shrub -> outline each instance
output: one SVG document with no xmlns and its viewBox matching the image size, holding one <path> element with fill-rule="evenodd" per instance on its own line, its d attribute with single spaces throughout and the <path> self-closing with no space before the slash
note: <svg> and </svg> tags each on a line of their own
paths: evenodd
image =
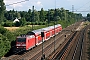
<svg viewBox="0 0 90 60">
<path fill-rule="evenodd" d="M 20 26 L 25 26 L 26 22 L 25 18 L 22 18 L 20 21 Z"/>
<path fill-rule="evenodd" d="M 10 27 L 14 26 L 14 23 L 12 22 L 7 22 L 3 23 L 3 26 L 6 27 Z"/>
<path fill-rule="evenodd" d="M 39 21 L 38 25 L 42 25 L 41 21 L 40 23 Z"/>
<path fill-rule="evenodd" d="M 16 22 L 13 24 L 17 27 L 19 27 L 20 26 L 20 22 Z"/>
<path fill-rule="evenodd" d="M 45 23 L 44 21 L 42 25 L 45 25 Z"/>
<path fill-rule="evenodd" d="M 7 32 L 7 29 L 3 28 L 5 27 L 0 27 L 0 33 L 3 34 Z"/>
<path fill-rule="evenodd" d="M 26 25 L 30 25 L 32 23 L 30 22 L 26 22 Z"/>
<path fill-rule="evenodd" d="M 35 22 L 35 25 L 38 25 L 38 22 Z"/>
</svg>

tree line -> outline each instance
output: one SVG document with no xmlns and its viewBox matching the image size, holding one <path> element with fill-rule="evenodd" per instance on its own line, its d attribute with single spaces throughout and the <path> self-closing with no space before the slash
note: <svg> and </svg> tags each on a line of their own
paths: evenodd
<svg viewBox="0 0 90 60">
<path fill-rule="evenodd" d="M 28 11 L 15 11 L 14 9 L 9 11 L 5 11 L 4 15 L 5 19 L 3 20 L 4 22 L 8 21 L 12 21 L 16 18 L 20 19 L 20 21 L 24 20 L 24 22 L 31 22 L 35 23 L 44 22 L 49 24 L 50 23 L 54 21 L 56 22 L 63 21 L 68 21 L 73 20 L 77 21 L 82 18 L 82 14 L 78 14 L 70 12 L 69 10 L 65 10 L 64 8 L 52 9 L 48 9 L 48 11 L 47 11 L 42 8 L 41 9 L 40 11 L 34 10 L 33 12 L 30 8 Z"/>
<path fill-rule="evenodd" d="M 1 0 L 0 9 L 0 22 L 2 26 L 18 26 L 16 25 L 23 26 L 29 24 L 41 24 L 39 23 L 43 24 L 41 23 L 45 24 L 49 24 L 53 22 L 57 22 L 55 23 L 61 22 L 62 24 L 62 21 L 71 22 L 75 21 L 73 22 L 80 20 L 82 18 L 82 14 L 79 13 L 79 14 L 71 12 L 68 10 L 66 10 L 63 8 L 52 9 L 44 10 L 42 7 L 40 11 L 35 10 L 37 9 L 28 9 L 28 11 L 15 11 L 14 9 L 9 11 L 6 10 L 6 7 L 3 1 L 4 0 Z M 17 18 L 21 21 L 20 22 L 18 25 L 17 23 L 13 24 L 12 21 L 16 18 Z M 32 7 L 34 8 L 34 6 Z"/>
</svg>

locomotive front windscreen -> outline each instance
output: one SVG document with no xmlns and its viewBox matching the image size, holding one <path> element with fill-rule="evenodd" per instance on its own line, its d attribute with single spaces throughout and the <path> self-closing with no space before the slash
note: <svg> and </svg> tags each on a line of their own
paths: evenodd
<svg viewBox="0 0 90 60">
<path fill-rule="evenodd" d="M 17 38 L 17 42 L 26 42 L 26 38 Z"/>
</svg>

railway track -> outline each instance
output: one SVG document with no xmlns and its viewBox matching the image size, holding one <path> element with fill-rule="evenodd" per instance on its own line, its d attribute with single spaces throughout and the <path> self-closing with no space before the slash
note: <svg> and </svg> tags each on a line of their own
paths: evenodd
<svg viewBox="0 0 90 60">
<path fill-rule="evenodd" d="M 68 42 L 68 39 L 70 39 L 70 37 L 67 36 L 72 36 L 73 34 L 76 34 L 76 32 L 73 32 L 74 31 L 74 28 L 76 30 L 81 23 L 81 22 L 75 23 L 74 26 L 73 25 L 72 26 L 70 26 L 63 30 L 62 32 L 61 32 L 55 36 L 55 42 L 54 42 L 54 37 L 53 37 L 49 40 L 48 41 L 44 42 L 44 45 L 43 46 L 44 46 L 44 53 L 46 58 L 47 57 L 50 56 L 51 53 L 53 52 L 54 54 L 55 52 L 53 52 L 54 51 L 54 43 L 55 43 L 55 49 L 57 51 L 57 48 L 59 47 L 62 48 L 62 45 L 63 45 L 64 48 L 64 45 L 63 45 L 64 43 L 66 44 L 69 45 L 69 43 L 70 41 Z M 23 54 L 22 55 L 14 55 L 14 56 L 11 56 L 1 60 L 27 60 L 30 59 L 30 60 L 40 60 L 42 55 L 42 45 L 40 45 L 27 52 L 26 52 Z M 72 29 L 72 26 L 73 26 L 73 30 L 71 30 Z M 67 37 L 68 37 L 68 38 Z M 67 42 L 68 42 L 68 43 Z M 62 44 L 63 43 L 63 44 Z M 61 47 L 60 47 L 61 46 Z M 65 49 L 66 50 L 66 49 Z M 54 56 L 54 55 L 53 56 Z"/>
<path fill-rule="evenodd" d="M 49 60 L 56 60 L 62 57 L 63 54 L 67 47 L 71 41 L 71 40 L 74 36 L 76 33 L 75 31 L 74 33 L 73 33 L 66 39 L 64 43 L 63 42 L 61 46 L 59 46 L 59 47 L 56 51 L 56 52 L 51 55 L 46 59 Z"/>
<path fill-rule="evenodd" d="M 88 25 L 88 26 L 85 33 L 83 34 L 85 35 L 84 38 L 85 36 L 83 46 L 84 49 L 82 51 L 82 57 L 81 55 L 82 59 L 80 60 L 88 60 L 89 58 L 88 57 L 88 53 L 87 55 L 88 49 L 89 44 L 88 41 L 89 43 L 88 34 L 90 27 L 90 25 Z"/>
<path fill-rule="evenodd" d="M 52 54 L 52 55 L 47 58 L 47 60 L 80 60 L 84 59 L 83 54 L 84 48 L 83 50 L 84 47 L 83 46 L 85 43 L 84 44 L 86 33 L 83 33 L 87 31 L 88 27 L 87 25 L 85 28 L 80 31 L 77 32 L 77 30 L 66 43 L 64 41 L 62 48 L 61 47 L 57 49 L 57 52 Z"/>
<path fill-rule="evenodd" d="M 66 60 L 80 60 L 84 59 L 85 60 L 83 56 L 85 53 L 85 48 L 84 50 L 85 47 L 83 46 L 87 46 L 84 44 L 86 44 L 85 40 L 86 36 L 86 31 L 87 33 L 88 26 L 86 27 L 79 33 L 79 37 L 76 38 L 77 41 L 78 42 L 74 43 L 73 47 L 72 47 L 70 52 L 67 57 Z"/>
<path fill-rule="evenodd" d="M 80 37 L 78 43 L 76 47 L 76 49 L 73 56 L 71 57 L 73 57 L 72 60 L 77 60 L 75 59 L 79 60 L 82 60 L 84 58 L 83 55 L 84 54 L 83 51 L 85 50 L 84 47 L 85 42 L 86 34 L 88 27 L 87 25 L 81 32 Z"/>
</svg>

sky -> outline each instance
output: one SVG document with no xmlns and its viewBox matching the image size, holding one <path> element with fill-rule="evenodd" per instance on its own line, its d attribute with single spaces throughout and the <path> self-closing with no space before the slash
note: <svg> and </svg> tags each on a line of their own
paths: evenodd
<svg viewBox="0 0 90 60">
<path fill-rule="evenodd" d="M 26 0 L 26 1 L 25 0 L 4 0 L 4 2 L 6 6 L 6 10 L 12 10 L 13 9 L 18 11 L 28 11 L 29 9 L 32 9 L 32 6 L 35 6 L 35 8 L 36 10 L 40 10 L 42 7 L 44 10 L 48 10 L 48 9 L 55 9 L 55 8 L 60 8 L 63 7 L 65 9 L 69 10 L 69 11 L 72 11 L 72 4 L 74 6 L 74 11 L 75 13 L 82 13 L 83 16 L 86 16 L 87 15 L 87 13 L 90 13 L 90 0 Z M 13 3 L 17 3 L 17 2 L 24 1 L 26 2 L 18 3 L 18 4 L 13 4 Z M 13 4 L 13 5 L 10 5 L 10 4 Z M 81 11 L 84 11 L 84 12 L 81 12 Z M 87 11 L 85 12 L 85 11 Z M 9 5 L 9 6 L 8 5 Z"/>
</svg>

